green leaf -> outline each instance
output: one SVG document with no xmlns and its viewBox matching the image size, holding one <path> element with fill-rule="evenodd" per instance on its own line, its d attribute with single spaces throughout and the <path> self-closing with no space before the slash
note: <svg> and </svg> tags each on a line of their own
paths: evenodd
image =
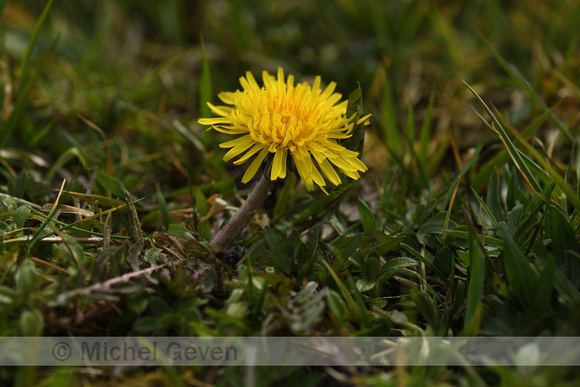
<svg viewBox="0 0 580 387">
<path fill-rule="evenodd" d="M 377 227 L 376 223 L 376 219 L 372 210 L 363 200 L 359 198 L 357 203 L 358 209 L 365 232 L 371 231 L 376 229 Z"/>
<path fill-rule="evenodd" d="M 562 270 L 576 288 L 580 285 L 580 258 L 578 254 L 578 243 L 576 242 L 575 235 L 566 218 L 558 211 L 550 207 L 550 221 L 551 227 L 552 249 L 555 262 Z"/>
<path fill-rule="evenodd" d="M 133 324 L 133 329 L 137 332 L 142 332 L 146 333 L 156 331 L 158 328 L 158 322 L 159 318 L 156 316 L 148 316 L 150 317 L 145 317 L 138 320 Z"/>
<path fill-rule="evenodd" d="M 335 246 L 333 252 L 335 259 L 342 259 L 347 260 L 353 253 L 361 244 L 362 234 L 357 234 L 351 237 L 341 236 Z"/>
<path fill-rule="evenodd" d="M 19 293 L 24 294 L 29 292 L 34 289 L 37 280 L 39 276 L 36 268 L 33 262 L 29 260 L 24 260 L 18 269 L 15 275 L 16 287 Z"/>
<path fill-rule="evenodd" d="M 30 176 L 28 172 L 24 172 L 20 174 L 16 180 L 9 183 L 8 186 L 8 194 L 14 197 L 19 198 L 24 198 L 26 191 L 27 186 L 30 179 Z"/>
<path fill-rule="evenodd" d="M 483 296 L 484 283 L 485 277 L 485 265 L 483 253 L 475 240 L 478 236 L 470 231 L 469 234 L 469 262 L 468 279 L 469 279 L 467 296 L 466 301 L 466 311 L 464 324 L 465 330 L 472 325 L 472 319 L 474 316 Z"/>
<path fill-rule="evenodd" d="M 543 267 L 540 273 L 535 300 L 535 304 L 541 313 L 548 313 L 550 310 L 550 306 L 556 273 L 556 263 L 553 256 L 548 256 L 543 263 Z"/>
<path fill-rule="evenodd" d="M 433 259 L 433 264 L 437 269 L 441 273 L 446 277 L 450 277 L 452 265 L 454 261 L 453 252 L 449 247 L 445 246 L 439 250 L 436 254 Z"/>
<path fill-rule="evenodd" d="M 137 294 L 132 294 L 127 297 L 127 305 L 129 309 L 138 315 L 144 312 L 147 308 L 149 304 L 148 295 L 141 293 Z"/>
<path fill-rule="evenodd" d="M 550 163 L 545 160 L 544 156 L 537 151 L 520 133 L 510 126 L 508 126 L 513 136 L 519 141 L 541 166 L 545 172 L 549 175 L 550 181 L 554 181 L 559 189 L 563 191 L 566 195 L 567 200 L 573 205 L 576 211 L 580 211 L 580 198 L 572 188 L 568 184 L 558 171 L 553 168 Z M 541 190 L 537 189 L 535 190 L 539 192 Z"/>
<path fill-rule="evenodd" d="M 330 208 L 334 201 L 339 199 L 355 182 L 353 182 L 340 186 L 337 190 L 329 194 L 324 196 L 304 210 L 300 216 L 294 220 L 294 224 L 299 224 L 306 221 L 309 217 L 314 216 L 320 216 L 320 214 L 326 213 L 329 208 Z"/>
<path fill-rule="evenodd" d="M 433 261 L 427 258 L 412 247 L 404 243 L 401 243 L 401 247 L 408 252 L 414 256 L 420 261 L 424 263 L 426 266 L 432 270 L 440 277 L 449 284 L 450 284 L 449 278 L 440 271 L 438 267 L 434 265 Z"/>
<path fill-rule="evenodd" d="M 436 334 L 441 335 L 446 332 L 440 332 L 441 328 L 440 317 L 434 300 L 428 297 L 428 295 L 419 292 L 417 288 L 412 287 L 410 290 L 411 297 L 421 314 L 432 328 Z"/>
<path fill-rule="evenodd" d="M 345 321 L 348 315 L 348 310 L 345 303 L 342 298 L 337 292 L 333 290 L 329 290 L 326 296 L 326 301 L 331 311 L 338 319 L 341 323 Z"/>
<path fill-rule="evenodd" d="M 491 110 L 471 86 L 464 82 L 465 84 L 474 95 L 490 117 L 494 125 L 490 125 L 479 113 L 475 112 L 485 124 L 493 131 L 497 134 L 506 147 L 512 159 L 523 175 L 529 182 L 531 186 L 535 191 L 540 192 L 541 188 L 539 184 L 529 169 L 526 163 L 522 159 L 521 155 L 507 134 L 502 124 L 493 113 Z"/>
<path fill-rule="evenodd" d="M 482 166 L 481 166 L 471 182 L 472 187 L 477 190 L 484 186 L 490 181 L 491 176 L 499 169 L 509 161 L 509 155 L 506 148 L 504 148 Z M 522 135 L 526 138 L 533 136 L 549 117 L 558 105 L 555 105 L 537 118 L 522 131 Z"/>
<path fill-rule="evenodd" d="M 44 326 L 44 320 L 43 315 L 41 311 L 37 309 L 23 311 L 20 317 L 19 323 L 20 327 L 20 334 L 23 336 L 41 336 Z"/>
<path fill-rule="evenodd" d="M 278 270 L 289 276 L 291 275 L 294 267 L 294 260 L 289 253 L 289 246 L 287 238 L 285 234 L 281 236 L 273 229 L 269 226 L 264 227 L 264 236 L 273 254 L 271 255 L 273 262 Z"/>
<path fill-rule="evenodd" d="M 510 288 L 515 296 L 517 301 L 525 308 L 531 307 L 535 301 L 536 288 L 538 279 L 537 273 L 531 268 L 530 264 L 519 248 L 515 243 L 511 235 L 506 231 L 504 234 L 504 250 L 503 254 L 505 263 L 505 268 L 506 276 L 510 285 Z"/>
<path fill-rule="evenodd" d="M 365 278 L 361 278 L 356 281 L 356 288 L 357 288 L 359 292 L 365 292 L 369 291 L 374 288 L 377 284 L 377 282 L 376 281 L 372 281 Z"/>
<path fill-rule="evenodd" d="M 153 314 L 158 317 L 164 315 L 169 314 L 173 311 L 172 310 L 162 298 L 157 296 L 154 296 L 150 298 L 149 302 L 149 306 Z"/>
<path fill-rule="evenodd" d="M 164 227 L 165 230 L 168 230 L 170 222 L 170 216 L 166 201 L 165 200 L 163 193 L 161 191 L 159 184 L 157 184 L 156 187 L 156 194 L 160 213 Z"/>
<path fill-rule="evenodd" d="M 393 258 L 389 260 L 381 267 L 380 274 L 380 281 L 386 281 L 398 273 L 403 269 L 408 267 L 417 266 L 417 261 L 411 258 L 405 257 L 396 257 L 398 258 Z"/>
<path fill-rule="evenodd" d="M 350 293 L 354 298 L 358 312 L 358 321 L 360 321 L 361 327 L 361 331 L 371 328 L 370 317 L 368 311 L 363 301 L 362 296 L 360 292 L 356 287 L 352 277 L 349 274 L 346 280 L 346 284 L 350 290 Z M 338 277 L 334 272 L 333 278 L 336 280 Z M 344 298 L 344 292 L 343 295 Z"/>
<path fill-rule="evenodd" d="M 26 205 L 22 205 L 12 212 L 13 216 L 13 219 L 17 229 L 22 229 L 24 226 L 26 220 L 31 211 L 30 207 Z"/>
<path fill-rule="evenodd" d="M 500 201 L 499 178 L 498 172 L 499 171 L 495 170 L 491 177 L 487 191 L 487 205 L 489 208 L 489 212 L 491 220 L 496 228 L 499 221 L 503 220 L 503 213 Z"/>
<path fill-rule="evenodd" d="M 364 267 L 364 271 L 365 279 L 373 282 L 377 280 L 380 276 L 381 266 L 378 254 L 376 252 L 372 252 L 367 258 Z"/>
<path fill-rule="evenodd" d="M 363 114 L 363 107 L 362 90 L 359 83 L 358 87 L 349 95 L 346 116 L 349 118 L 354 115 L 352 119 L 354 127 L 350 138 L 344 140 L 341 144 L 348 149 L 357 152 L 361 155 L 363 146 L 365 132 L 364 127 L 364 123 L 357 125 L 357 123 Z"/>
<path fill-rule="evenodd" d="M 125 197 L 124 192 L 127 190 L 122 182 L 118 179 L 114 177 L 109 175 L 103 171 L 99 169 L 97 172 L 97 182 L 106 190 L 114 195 L 118 197 Z"/>
<path fill-rule="evenodd" d="M 187 240 L 191 240 L 195 239 L 191 232 L 188 228 L 183 225 L 175 224 L 170 224 L 167 231 L 167 234 L 174 237 L 181 239 Z"/>
<path fill-rule="evenodd" d="M 541 107 L 546 112 L 550 110 L 539 95 L 535 92 L 529 83 L 518 71 L 514 66 L 510 65 L 490 43 L 486 41 L 487 46 L 493 54 L 496 60 L 517 85 L 521 88 L 536 105 Z M 552 121 L 565 136 L 570 141 L 574 141 L 574 137 L 559 118 L 554 113 L 550 112 L 549 116 Z"/>
<path fill-rule="evenodd" d="M 143 260 L 150 263 L 153 266 L 159 264 L 160 262 L 159 263 L 160 254 L 163 250 L 159 248 L 151 248 L 146 251 L 144 255 Z"/>
<path fill-rule="evenodd" d="M 293 191 L 296 184 L 297 179 L 295 173 L 289 173 L 286 178 L 284 182 L 284 187 L 280 193 L 273 212 L 273 219 L 277 220 L 282 217 L 285 213 L 285 209 L 287 204 L 289 200 L 290 195 Z"/>
<path fill-rule="evenodd" d="M 362 255 L 365 255 L 372 251 L 376 251 L 379 256 L 383 255 L 399 246 L 406 237 L 389 235 L 381 230 L 372 230 L 368 232 L 365 232 L 362 238 L 360 245 L 360 251 Z"/>
<path fill-rule="evenodd" d="M 17 301 L 19 297 L 18 293 L 13 289 L 9 287 L 0 285 L 0 303 L 5 304 L 11 304 Z"/>
</svg>

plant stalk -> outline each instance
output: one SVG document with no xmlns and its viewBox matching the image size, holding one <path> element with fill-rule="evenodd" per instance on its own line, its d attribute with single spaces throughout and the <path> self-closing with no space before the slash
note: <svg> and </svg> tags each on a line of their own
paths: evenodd
<svg viewBox="0 0 580 387">
<path fill-rule="evenodd" d="M 260 208 L 268 195 L 272 187 L 274 182 L 263 175 L 262 176 L 248 197 L 235 214 L 223 228 L 216 235 L 212 242 L 212 247 L 216 250 L 224 251 L 228 249 L 232 242 L 237 238 L 240 233 L 249 223 L 258 209 Z"/>
</svg>

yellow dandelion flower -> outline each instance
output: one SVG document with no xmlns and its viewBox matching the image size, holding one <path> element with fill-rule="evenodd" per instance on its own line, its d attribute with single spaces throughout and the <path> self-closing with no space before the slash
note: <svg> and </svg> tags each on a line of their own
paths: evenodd
<svg viewBox="0 0 580 387">
<path fill-rule="evenodd" d="M 222 160 L 227 161 L 239 156 L 234 165 L 241 165 L 257 154 L 246 171 L 242 179 L 243 184 L 250 181 L 266 158 L 273 157 L 270 180 L 285 179 L 287 171 L 287 158 L 291 156 L 297 171 L 309 191 L 314 190 L 314 182 L 325 192 L 324 187 L 326 183 L 323 175 L 334 185 L 341 185 L 341 180 L 335 169 L 339 169 L 347 176 L 355 180 L 360 178 L 359 172 L 367 171 L 366 165 L 358 158 L 359 154 L 340 145 L 337 141 L 351 137 L 355 123 L 352 117 L 346 117 L 347 101 L 340 102 L 342 95 L 334 92 L 337 83 L 331 82 L 325 90 L 320 89 L 321 81 L 320 75 L 316 77 L 312 86 L 306 82 L 295 84 L 292 74 L 285 80 L 283 69 L 278 68 L 277 78 L 265 71 L 262 76 L 264 85 L 260 87 L 251 73 L 247 72 L 240 80 L 243 91 L 229 92 L 222 92 L 218 96 L 224 103 L 231 106 L 218 106 L 208 103 L 210 110 L 219 117 L 199 119 L 199 124 L 211 125 L 213 129 L 223 133 L 239 136 L 235 139 L 219 145 L 229 149 Z M 368 121 L 369 115 L 359 120 L 356 124 Z"/>
</svg>

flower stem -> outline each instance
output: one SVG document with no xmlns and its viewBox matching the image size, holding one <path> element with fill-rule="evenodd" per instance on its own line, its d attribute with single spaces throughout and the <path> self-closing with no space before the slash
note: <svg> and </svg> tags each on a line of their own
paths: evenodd
<svg viewBox="0 0 580 387">
<path fill-rule="evenodd" d="M 269 193 L 272 187 L 274 182 L 263 175 L 246 200 L 230 220 L 217 234 L 212 242 L 212 246 L 215 250 L 218 245 L 220 251 L 225 251 L 245 227 L 249 224 L 255 213 L 262 205 Z"/>
</svg>

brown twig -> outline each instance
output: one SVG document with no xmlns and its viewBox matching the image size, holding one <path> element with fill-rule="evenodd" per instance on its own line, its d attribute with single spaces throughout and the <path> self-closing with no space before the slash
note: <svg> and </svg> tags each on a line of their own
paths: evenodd
<svg viewBox="0 0 580 387">
<path fill-rule="evenodd" d="M 59 294 L 56 298 L 57 303 L 63 304 L 69 299 L 76 296 L 81 295 L 85 295 L 97 290 L 104 289 L 108 288 L 114 285 L 128 281 L 139 276 L 146 275 L 161 269 L 167 266 L 166 264 L 159 265 L 137 271 L 131 272 L 118 277 L 112 278 L 104 282 L 94 284 L 90 286 L 84 288 L 76 289 L 63 293 Z M 174 264 L 177 265 L 182 263 L 185 261 L 181 261 Z"/>
</svg>

